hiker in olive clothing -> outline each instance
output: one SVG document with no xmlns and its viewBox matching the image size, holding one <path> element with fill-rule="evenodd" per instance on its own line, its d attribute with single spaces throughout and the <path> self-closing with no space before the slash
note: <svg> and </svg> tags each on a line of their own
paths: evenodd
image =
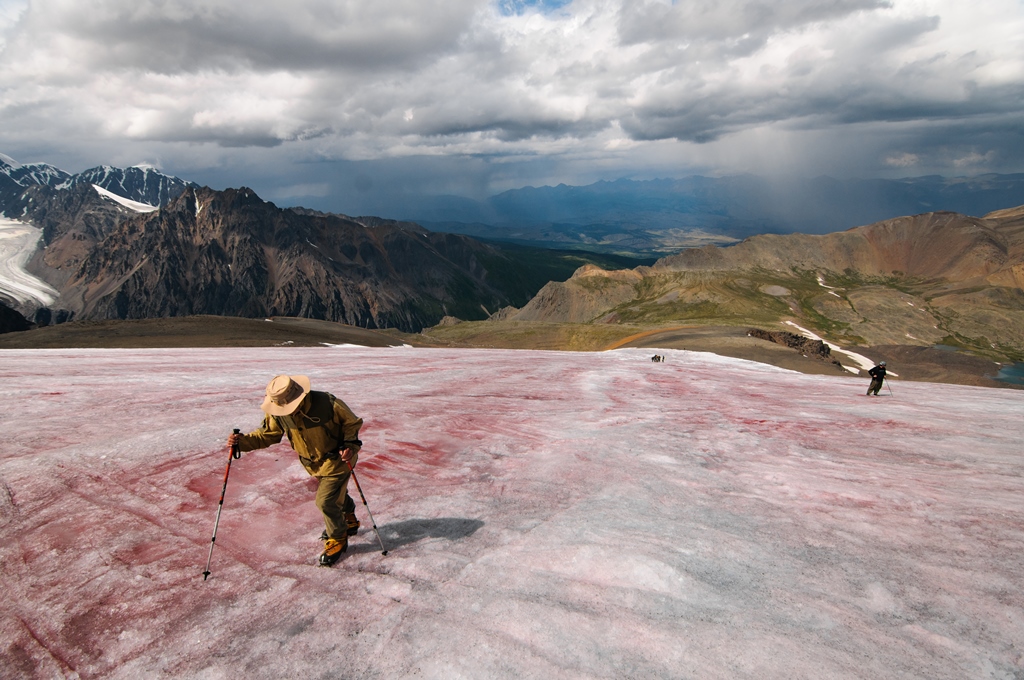
<svg viewBox="0 0 1024 680">
<path fill-rule="evenodd" d="M 867 394 L 869 396 L 873 394 L 877 396 L 882 386 L 886 376 L 886 361 L 882 361 L 877 365 L 868 371 L 868 372 L 872 379 L 868 389 Z"/>
<path fill-rule="evenodd" d="M 229 447 L 236 445 L 243 452 L 264 448 L 279 443 L 285 435 L 308 473 L 319 480 L 315 503 L 323 514 L 326 528 L 321 538 L 326 540 L 325 548 L 319 559 L 321 565 L 330 566 L 347 550 L 348 536 L 358 533 L 359 522 L 354 513 L 355 503 L 347 493 L 347 486 L 352 468 L 356 465 L 361 444 L 358 438 L 359 430 L 363 423 L 342 400 L 327 392 L 312 391 L 308 376 L 278 375 L 271 380 L 266 389 L 266 396 L 261 406 L 266 415 L 260 427 L 249 434 L 231 434 L 228 440 Z"/>
</svg>

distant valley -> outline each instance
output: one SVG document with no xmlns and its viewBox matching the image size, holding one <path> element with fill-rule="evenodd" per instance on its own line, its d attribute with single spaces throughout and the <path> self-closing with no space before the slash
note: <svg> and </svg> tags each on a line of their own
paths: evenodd
<svg viewBox="0 0 1024 680">
<path fill-rule="evenodd" d="M 887 180 L 840 180 L 824 177 L 784 182 L 748 175 L 714 178 L 697 176 L 677 179 L 603 181 L 584 186 L 529 187 L 507 191 L 480 202 L 456 197 L 436 197 L 419 206 L 405 207 L 409 218 L 433 229 L 555 248 L 577 248 L 636 256 L 666 256 L 684 248 L 730 244 L 756 234 L 797 232 L 821 235 L 899 216 L 947 210 L 975 216 L 1024 203 L 1024 174 L 1006 175 L 992 174 L 969 178 L 922 177 Z"/>
</svg>

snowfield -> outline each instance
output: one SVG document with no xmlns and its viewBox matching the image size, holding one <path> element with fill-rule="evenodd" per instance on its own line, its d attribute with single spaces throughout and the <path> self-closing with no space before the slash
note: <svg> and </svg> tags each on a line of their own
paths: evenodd
<svg viewBox="0 0 1024 680">
<path fill-rule="evenodd" d="M 1024 677 L 1024 391 L 894 382 L 894 396 L 866 398 L 867 379 L 805 375 L 703 353 L 662 350 L 666 363 L 651 363 L 649 349 L 599 353 L 327 347 L 217 350 L 7 350 L 0 353 L 5 441 L 0 456 L 0 555 L 5 593 L 0 608 L 3 677 L 160 678 L 1016 678 Z M 203 580 L 232 427 L 256 428 L 264 386 L 280 372 L 309 374 L 315 388 L 334 392 L 365 419 L 359 479 L 390 554 L 383 556 L 354 488 L 362 529 L 334 569 L 315 567 L 322 521 L 313 503 L 314 485 L 285 443 L 233 462 L 209 578 Z"/>
</svg>

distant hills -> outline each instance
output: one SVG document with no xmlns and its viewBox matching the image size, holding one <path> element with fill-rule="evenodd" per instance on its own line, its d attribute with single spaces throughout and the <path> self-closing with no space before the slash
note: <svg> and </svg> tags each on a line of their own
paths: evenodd
<svg viewBox="0 0 1024 680">
<path fill-rule="evenodd" d="M 829 235 L 757 235 L 729 248 L 707 246 L 660 259 L 653 266 L 614 271 L 584 266 L 569 281 L 548 283 L 523 309 L 503 313 L 506 321 L 663 326 L 676 323 L 719 323 L 775 326 L 787 320 L 816 331 L 835 343 L 853 345 L 948 345 L 1024 361 L 1024 206 L 976 218 L 949 212 L 935 212 L 893 219 Z"/>
<path fill-rule="evenodd" d="M 968 215 L 982 215 L 1009 206 L 1024 204 L 1024 174 L 1000 175 L 992 174 L 969 178 L 922 177 L 890 180 L 840 180 L 824 177 L 787 182 L 748 175 L 718 178 L 700 177 L 639 181 L 624 179 L 581 186 L 528 187 L 504 192 L 482 202 L 456 197 L 435 199 L 408 217 L 431 228 L 487 238 L 500 238 L 549 247 L 576 247 L 635 255 L 668 254 L 686 247 L 730 243 L 760 233 L 829 233 L 899 216 L 946 210 Z"/>
</svg>

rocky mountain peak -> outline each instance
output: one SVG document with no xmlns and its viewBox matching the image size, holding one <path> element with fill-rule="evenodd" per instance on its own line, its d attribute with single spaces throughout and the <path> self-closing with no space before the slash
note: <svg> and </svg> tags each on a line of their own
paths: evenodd
<svg viewBox="0 0 1024 680">
<path fill-rule="evenodd" d="M 154 168 L 135 166 L 121 169 L 109 166 L 99 166 L 70 177 L 60 185 L 61 189 L 83 183 L 94 184 L 125 198 L 154 206 L 161 206 L 176 198 L 189 187 L 195 187 L 195 184 L 163 173 Z"/>
<path fill-rule="evenodd" d="M 120 168 L 105 165 L 96 167 L 77 174 L 71 174 L 46 163 L 34 163 L 22 164 L 6 155 L 0 154 L 0 213 L 11 215 L 11 203 L 18 202 L 21 194 L 32 187 L 41 186 L 50 187 L 60 190 L 70 190 L 80 186 L 98 186 L 122 198 L 153 206 L 161 206 L 179 196 L 186 188 L 198 186 L 193 183 L 163 173 L 153 167 L 139 166 Z"/>
</svg>

